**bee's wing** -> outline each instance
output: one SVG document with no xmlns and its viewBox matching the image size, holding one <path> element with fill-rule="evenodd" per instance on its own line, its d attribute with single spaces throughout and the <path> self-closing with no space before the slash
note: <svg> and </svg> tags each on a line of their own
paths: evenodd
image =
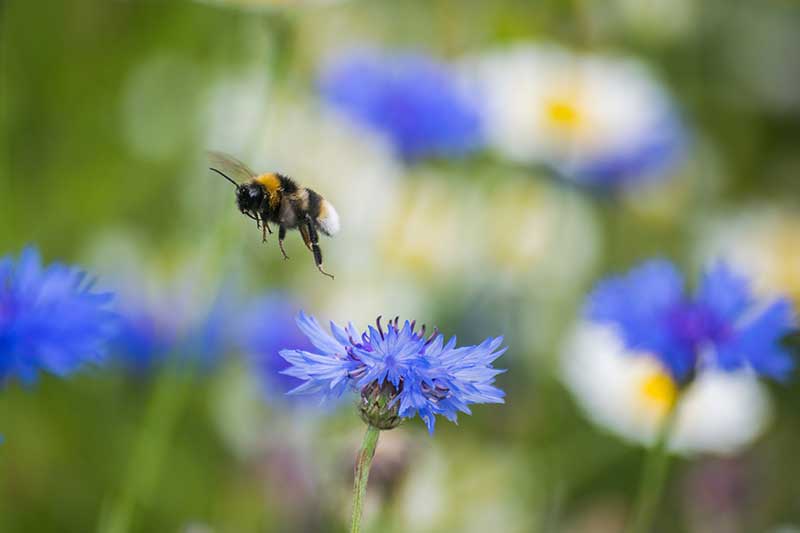
<svg viewBox="0 0 800 533">
<path fill-rule="evenodd" d="M 208 151 L 207 154 L 211 167 L 223 172 L 239 183 L 246 181 L 258 174 L 253 171 L 245 164 L 236 158 L 228 154 L 216 151 Z"/>
</svg>

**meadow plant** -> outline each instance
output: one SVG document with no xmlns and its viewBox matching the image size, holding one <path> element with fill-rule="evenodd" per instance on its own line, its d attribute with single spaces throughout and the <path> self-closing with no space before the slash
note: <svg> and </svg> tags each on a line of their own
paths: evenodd
<svg viewBox="0 0 800 533">
<path fill-rule="evenodd" d="M 711 371 L 734 372 L 745 370 L 766 378 L 782 381 L 788 378 L 795 365 L 792 355 L 783 341 L 796 327 L 796 319 L 791 302 L 786 296 L 759 302 L 751 288 L 751 281 L 735 272 L 722 261 L 715 262 L 704 272 L 695 291 L 688 293 L 682 275 L 675 265 L 665 260 L 650 260 L 633 269 L 627 275 L 612 277 L 600 282 L 587 298 L 584 315 L 591 321 L 612 326 L 632 355 L 656 358 L 668 375 L 667 386 L 675 391 L 645 465 L 637 503 L 629 528 L 632 533 L 650 531 L 662 488 L 667 476 L 668 458 L 668 443 L 681 395 L 697 378 L 700 373 Z"/>
<path fill-rule="evenodd" d="M 471 414 L 469 405 L 479 403 L 504 403 L 504 392 L 494 385 L 495 377 L 504 371 L 493 367 L 492 363 L 506 351 L 502 337 L 489 338 L 479 345 L 456 347 L 455 336 L 445 343 L 444 336 L 436 330 L 426 337 L 425 326 L 417 330 L 416 322 L 406 321 L 401 325 L 398 317 L 388 323 L 384 329 L 380 318 L 364 332 L 359 332 L 351 322 L 344 329 L 331 321 L 329 335 L 314 318 L 301 311 L 296 322 L 317 351 L 285 350 L 280 353 L 291 365 L 283 373 L 304 381 L 290 394 L 322 394 L 324 398 L 337 398 L 347 391 L 355 391 L 360 397 L 358 404 L 361 417 L 368 427 L 356 463 L 352 523 L 352 532 L 360 531 L 363 503 L 370 467 L 381 430 L 391 430 L 405 420 L 419 415 L 432 435 L 437 414 L 455 423 L 459 412 Z"/>
</svg>

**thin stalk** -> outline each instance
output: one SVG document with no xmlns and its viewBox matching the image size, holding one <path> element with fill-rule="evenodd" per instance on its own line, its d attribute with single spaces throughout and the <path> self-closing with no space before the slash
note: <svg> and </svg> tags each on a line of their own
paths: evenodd
<svg viewBox="0 0 800 533">
<path fill-rule="evenodd" d="M 380 432 L 380 430 L 372 425 L 368 425 L 356 463 L 353 496 L 353 507 L 351 533 L 359 533 L 361 530 L 361 520 L 363 512 L 363 504 L 371 465 L 375 452 Z"/>
<path fill-rule="evenodd" d="M 161 463 L 166 453 L 170 439 L 182 408 L 188 377 L 179 375 L 174 368 L 165 368 L 157 379 L 142 423 L 139 429 L 122 484 L 118 492 L 104 503 L 98 522 L 97 533 L 126 533 L 130 530 L 135 510 L 149 501 L 158 478 Z"/>
<path fill-rule="evenodd" d="M 675 401 L 661 423 L 657 437 L 646 458 L 632 519 L 626 531 L 628 533 L 651 533 L 656 512 L 667 477 L 670 455 L 668 450 L 669 440 L 675 421 L 678 401 Z"/>
</svg>

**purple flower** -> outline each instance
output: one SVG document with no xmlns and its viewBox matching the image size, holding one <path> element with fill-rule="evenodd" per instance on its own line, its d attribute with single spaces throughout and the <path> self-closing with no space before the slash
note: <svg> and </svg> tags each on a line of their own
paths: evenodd
<svg viewBox="0 0 800 533">
<path fill-rule="evenodd" d="M 794 367 L 794 360 L 781 344 L 781 339 L 794 328 L 795 318 L 791 303 L 787 298 L 779 298 L 769 302 L 757 303 L 751 292 L 748 280 L 733 273 L 725 263 L 719 261 L 705 272 L 694 295 L 686 294 L 683 278 L 673 264 L 663 260 L 652 260 L 634 269 L 624 276 L 610 278 L 600 283 L 588 297 L 585 314 L 592 321 L 611 324 L 616 328 L 629 349 L 654 354 L 678 382 L 685 382 L 703 367 L 714 367 L 727 371 L 749 368 L 761 375 L 780 380 L 787 378 Z"/>
<path fill-rule="evenodd" d="M 492 363 L 506 351 L 501 338 L 490 338 L 476 346 L 456 347 L 455 337 L 445 344 L 443 336 L 436 331 L 426 339 L 424 326 L 418 332 L 414 322 L 404 322 L 401 327 L 398 318 L 389 323 L 385 332 L 378 318 L 375 327 L 370 326 L 366 332 L 360 334 L 351 323 L 344 329 L 331 322 L 331 335 L 324 331 L 314 318 L 301 312 L 296 322 L 315 347 L 317 351 L 283 350 L 280 355 L 292 365 L 284 373 L 304 381 L 291 393 L 319 393 L 329 397 L 339 397 L 348 389 L 360 391 L 364 401 L 374 401 L 373 391 L 383 393 L 389 404 L 380 407 L 392 409 L 398 418 L 411 418 L 418 414 L 432 434 L 437 414 L 455 422 L 459 412 L 470 414 L 469 403 L 503 403 L 504 392 L 493 385 L 496 376 L 504 371 L 492 368 Z"/>
<path fill-rule="evenodd" d="M 483 141 L 482 126 L 479 112 L 473 101 L 460 87 L 448 67 L 420 54 L 384 54 L 362 51 L 340 57 L 323 71 L 320 81 L 321 92 L 325 101 L 354 120 L 367 126 L 386 136 L 403 159 L 411 161 L 430 156 L 461 156 L 481 146 Z"/>
<path fill-rule="evenodd" d="M 117 316 L 108 308 L 113 295 L 92 290 L 92 284 L 82 271 L 58 263 L 42 266 L 39 252 L 30 246 L 24 250 L 16 263 L 10 255 L 0 259 L 0 380 L 15 376 L 27 383 L 35 381 L 40 370 L 64 377 L 87 363 L 99 363 L 104 359 L 107 343 L 114 333 Z"/>
</svg>

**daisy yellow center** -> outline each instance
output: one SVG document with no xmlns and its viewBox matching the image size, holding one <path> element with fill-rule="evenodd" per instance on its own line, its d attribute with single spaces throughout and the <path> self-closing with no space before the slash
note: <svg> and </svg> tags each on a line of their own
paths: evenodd
<svg viewBox="0 0 800 533">
<path fill-rule="evenodd" d="M 641 385 L 640 392 L 647 403 L 658 410 L 660 413 L 664 413 L 671 409 L 674 404 L 677 394 L 677 390 L 674 381 L 665 372 L 657 371 L 646 378 Z"/>
<path fill-rule="evenodd" d="M 546 116 L 551 125 L 563 130 L 575 130 L 579 128 L 583 122 L 583 117 L 575 98 L 567 97 L 557 97 L 549 100 L 546 104 Z"/>
</svg>

